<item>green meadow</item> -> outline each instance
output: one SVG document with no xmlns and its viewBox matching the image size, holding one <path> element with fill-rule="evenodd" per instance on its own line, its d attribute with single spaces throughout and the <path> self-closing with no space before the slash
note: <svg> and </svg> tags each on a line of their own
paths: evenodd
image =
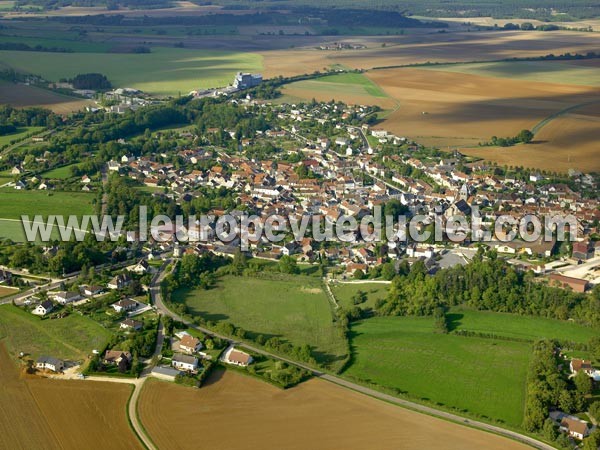
<svg viewBox="0 0 600 450">
<path fill-rule="evenodd" d="M 478 417 L 501 421 L 512 426 L 519 426 L 522 420 L 525 395 L 525 381 L 531 350 L 529 343 L 469 337 L 434 333 L 433 319 L 409 317 L 378 317 L 358 322 L 352 326 L 351 343 L 353 354 L 353 363 L 343 374 L 348 378 L 382 387 L 413 399 L 430 402 L 435 405 Z"/>
<path fill-rule="evenodd" d="M 236 71 L 257 72 L 262 69 L 262 58 L 259 54 L 224 51 L 213 51 L 155 47 L 151 53 L 143 54 L 99 53 L 58 53 L 11 51 L 0 51 L 0 67 L 11 67 L 17 70 L 38 74 L 49 80 L 56 81 L 62 78 L 70 78 L 81 73 L 97 72 L 106 75 L 115 87 L 130 87 L 157 95 L 184 95 L 193 89 L 225 86 L 232 83 Z"/>
<path fill-rule="evenodd" d="M 63 359 L 82 360 L 95 349 L 102 349 L 110 339 L 111 333 L 97 323 L 90 319 L 76 314 L 72 314 L 62 319 L 44 320 L 12 305 L 0 305 L 0 336 L 7 345 L 8 350 L 14 355 L 21 351 L 30 355 L 35 358 L 41 355 L 48 355 Z"/>
<path fill-rule="evenodd" d="M 243 328 L 254 336 L 261 334 L 267 338 L 276 336 L 295 345 L 310 345 L 318 361 L 335 367 L 337 361 L 341 361 L 346 355 L 346 342 L 334 326 L 330 304 L 319 279 L 305 276 L 297 276 L 282 280 L 270 280 L 247 277 L 226 276 L 219 279 L 217 287 L 209 290 L 197 290 L 181 289 L 174 294 L 175 301 L 185 302 L 192 314 L 214 322 L 226 321 Z"/>
</svg>

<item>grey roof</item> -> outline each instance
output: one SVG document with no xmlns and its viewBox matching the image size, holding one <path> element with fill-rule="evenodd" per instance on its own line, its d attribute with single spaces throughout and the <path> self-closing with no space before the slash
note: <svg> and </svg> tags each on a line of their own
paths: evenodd
<svg viewBox="0 0 600 450">
<path fill-rule="evenodd" d="M 181 373 L 180 371 L 169 367 L 168 367 L 157 366 L 152 369 L 152 373 L 156 373 L 168 376 L 175 376 Z"/>
<path fill-rule="evenodd" d="M 53 357 L 47 356 L 41 356 L 37 359 L 37 363 L 39 363 L 50 364 L 54 366 L 58 366 L 63 365 L 63 361 L 59 359 Z"/>
<path fill-rule="evenodd" d="M 197 358 L 196 358 L 192 356 L 179 354 L 175 354 L 172 358 L 172 361 L 190 364 L 197 364 L 198 362 Z"/>
</svg>

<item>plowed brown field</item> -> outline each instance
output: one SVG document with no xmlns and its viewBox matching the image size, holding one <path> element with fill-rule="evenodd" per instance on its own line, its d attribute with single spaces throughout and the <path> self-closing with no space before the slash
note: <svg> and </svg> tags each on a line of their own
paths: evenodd
<svg viewBox="0 0 600 450">
<path fill-rule="evenodd" d="M 153 380 L 146 381 L 138 406 L 141 420 L 157 446 L 163 450 L 196 449 L 198 445 L 215 450 L 258 449 L 372 450 L 430 448 L 443 448 L 449 450 L 489 449 L 513 450 L 530 448 L 516 442 L 397 407 L 348 390 L 322 380 L 313 379 L 292 389 L 284 391 L 249 377 L 230 372 L 216 372 L 214 378 L 199 390 Z"/>
</svg>

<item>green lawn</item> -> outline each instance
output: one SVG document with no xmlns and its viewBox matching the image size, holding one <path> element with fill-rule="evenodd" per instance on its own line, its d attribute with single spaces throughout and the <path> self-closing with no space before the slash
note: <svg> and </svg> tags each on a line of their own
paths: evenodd
<svg viewBox="0 0 600 450">
<path fill-rule="evenodd" d="M 64 319 L 44 320 L 12 305 L 0 305 L 0 338 L 4 339 L 8 349 L 13 355 L 22 351 L 29 354 L 34 358 L 44 354 L 64 359 L 77 360 L 83 359 L 95 349 L 102 349 L 109 340 L 111 333 L 90 319 L 73 313 Z"/>
<path fill-rule="evenodd" d="M 12 141 L 17 140 L 24 137 L 30 133 L 34 132 L 38 132 L 44 129 L 44 127 L 19 127 L 16 132 L 0 136 L 0 147 L 10 144 Z"/>
<path fill-rule="evenodd" d="M 131 87 L 159 95 L 171 95 L 186 94 L 190 91 L 199 88 L 226 86 L 232 82 L 235 73 L 239 71 L 256 72 L 262 70 L 262 56 L 252 53 L 199 50 L 157 47 L 147 54 L 85 53 L 55 53 L 8 51 L 0 51 L 0 67 L 4 66 L 41 75 L 47 79 L 57 81 L 61 78 L 70 78 L 80 73 L 98 72 L 106 75 L 115 87 Z"/>
<path fill-rule="evenodd" d="M 500 420 L 512 426 L 519 426 L 522 420 L 525 395 L 525 380 L 530 354 L 531 346 L 527 343 L 439 334 L 433 332 L 434 327 L 432 318 L 396 317 L 380 317 L 366 320 L 352 325 L 354 362 L 343 374 L 350 378 L 396 390 L 413 398 L 430 401 L 441 406 L 456 408 L 464 413 Z"/>
<path fill-rule="evenodd" d="M 337 367 L 336 363 L 345 357 L 346 343 L 336 330 L 332 321 L 331 307 L 318 279 L 308 277 L 298 276 L 282 281 L 276 281 L 245 277 L 226 276 L 220 279 L 217 288 L 210 290 L 181 290 L 175 293 L 175 298 L 180 301 L 185 301 L 192 313 L 214 322 L 226 321 L 243 328 L 253 335 L 262 334 L 266 337 L 278 336 L 296 345 L 310 344 L 317 359 L 321 363 Z"/>
<path fill-rule="evenodd" d="M 364 307 L 373 308 L 377 299 L 385 299 L 388 293 L 390 285 L 388 284 L 376 283 L 347 284 L 340 283 L 336 284 L 331 284 L 331 289 L 339 305 L 344 308 L 349 308 L 354 306 L 352 300 L 352 298 L 357 292 L 362 291 L 367 294 L 367 301 L 364 303 L 357 306 Z"/>
<path fill-rule="evenodd" d="M 512 78 L 533 81 L 594 86 L 600 86 L 600 71 L 597 66 L 591 65 L 593 60 L 586 61 L 534 61 L 500 62 L 440 65 L 424 67 L 428 69 L 503 78 Z"/>
<path fill-rule="evenodd" d="M 586 343 L 594 336 L 600 335 L 600 331 L 570 322 L 531 316 L 521 316 L 513 314 L 471 310 L 458 308 L 453 308 L 448 315 L 450 329 L 473 331 L 517 338 L 533 340 L 547 338 Z"/>
<path fill-rule="evenodd" d="M 68 165 L 49 170 L 40 174 L 41 177 L 51 179 L 58 179 L 62 180 L 71 178 L 72 176 L 71 171 L 71 167 L 76 166 L 75 164 Z"/>
</svg>

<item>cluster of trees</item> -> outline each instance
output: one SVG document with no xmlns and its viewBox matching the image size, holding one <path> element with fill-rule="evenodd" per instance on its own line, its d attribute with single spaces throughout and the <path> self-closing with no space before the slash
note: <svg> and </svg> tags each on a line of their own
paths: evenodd
<svg viewBox="0 0 600 450">
<path fill-rule="evenodd" d="M 548 317 L 562 320 L 573 319 L 583 324 L 597 327 L 600 323 L 600 289 L 596 288 L 592 295 L 579 294 L 568 290 L 556 288 L 536 281 L 532 272 L 521 272 L 497 257 L 495 251 L 489 251 L 485 258 L 481 249 L 470 264 L 440 270 L 433 276 L 427 275 L 427 270 L 423 262 L 414 262 L 407 274 L 405 268 L 394 278 L 387 299 L 376 302 L 375 307 L 376 313 L 382 315 L 432 315 L 437 307 L 449 307 L 463 304 L 476 309 Z"/>
<path fill-rule="evenodd" d="M 70 53 L 74 52 L 72 49 L 60 47 L 48 47 L 38 44 L 34 46 L 31 46 L 27 44 L 18 42 L 5 42 L 0 44 L 0 50 L 19 51 L 44 52 Z"/>
<path fill-rule="evenodd" d="M 62 124 L 62 119 L 58 116 L 49 110 L 37 107 L 20 109 L 14 108 L 8 105 L 0 105 L 0 123 L 5 126 L 24 127 L 30 126 L 55 128 Z"/>
<path fill-rule="evenodd" d="M 84 74 L 78 74 L 73 78 L 69 80 L 75 89 L 98 90 L 103 90 L 110 89 L 112 86 L 110 82 L 105 75 L 98 73 L 88 73 Z"/>
<path fill-rule="evenodd" d="M 586 397 L 592 393 L 593 387 L 593 380 L 581 370 L 573 379 L 567 379 L 561 374 L 559 366 L 559 356 L 560 350 L 555 342 L 547 340 L 535 342 L 527 379 L 527 394 L 523 426 L 527 431 L 541 433 L 546 439 L 556 442 L 560 447 L 571 448 L 568 437 L 564 434 L 558 432 L 557 425 L 548 417 L 549 409 L 558 409 L 567 413 L 573 413 L 585 411 L 588 407 Z M 591 437 L 585 440 L 583 448 L 596 450 L 600 442 L 600 433 L 594 433 Z M 588 406 L 590 414 L 594 419 L 600 416 L 600 402 L 595 402 Z"/>
<path fill-rule="evenodd" d="M 495 146 L 506 147 L 515 145 L 519 143 L 527 144 L 531 142 L 534 136 L 530 130 L 524 129 L 517 135 L 513 137 L 502 137 L 492 136 L 491 140 L 481 145 L 490 146 Z"/>
</svg>

